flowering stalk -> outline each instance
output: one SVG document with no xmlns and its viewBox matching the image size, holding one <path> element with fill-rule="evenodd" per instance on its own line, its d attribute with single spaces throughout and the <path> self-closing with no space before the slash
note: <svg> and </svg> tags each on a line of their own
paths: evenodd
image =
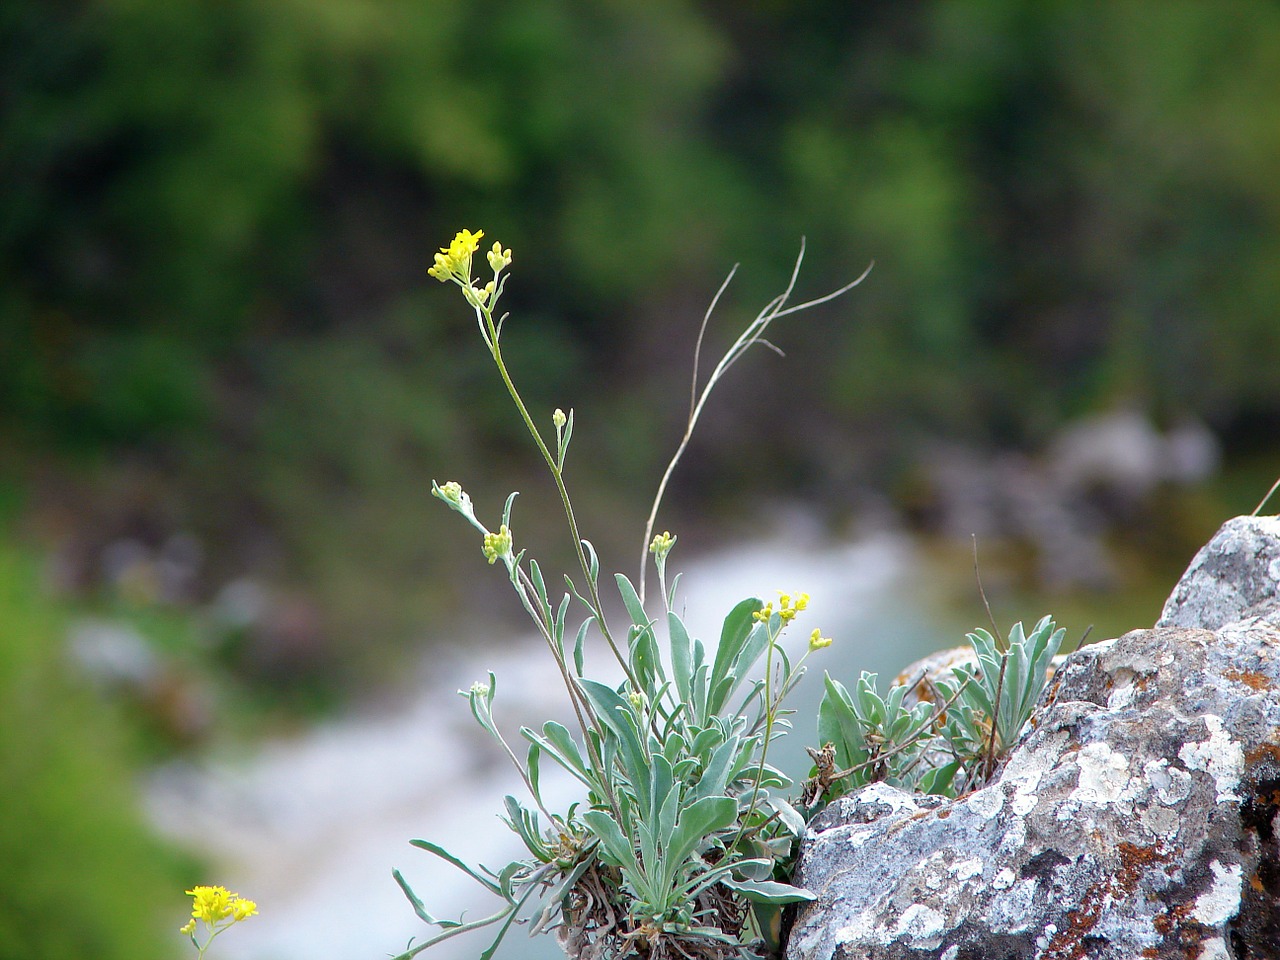
<svg viewBox="0 0 1280 960">
<path fill-rule="evenodd" d="M 501 352 L 500 335 L 506 315 L 494 320 L 494 308 L 504 289 L 506 278 L 501 272 L 512 262 L 511 251 L 495 243 L 487 256 L 495 278 L 483 287 L 474 287 L 471 277 L 472 256 L 478 249 L 484 231 L 461 230 L 448 247 L 441 249 L 428 273 L 442 282 L 452 281 L 463 289 L 464 295 L 475 311 L 479 328 L 504 384 L 526 428 L 550 470 L 562 503 L 579 563 L 586 583 L 593 611 L 602 634 L 629 679 L 633 679 L 629 665 L 608 628 L 595 579 L 591 574 L 591 566 L 586 555 L 569 494 L 563 476 L 563 454 L 567 441 L 558 443 L 557 455 L 553 456 L 527 409 L 508 371 Z M 556 422 L 559 441 L 561 424 Z"/>
</svg>

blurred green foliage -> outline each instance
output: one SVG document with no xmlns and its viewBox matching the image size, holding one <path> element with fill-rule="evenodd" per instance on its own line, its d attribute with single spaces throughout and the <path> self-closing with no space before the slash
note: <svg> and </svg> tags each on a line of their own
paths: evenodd
<svg viewBox="0 0 1280 960">
<path fill-rule="evenodd" d="M 0 882 L 0 957 L 39 960 L 92 957 L 104 960 L 157 960 L 174 955 L 175 930 L 183 916 L 182 885 L 191 868 L 150 836 L 137 812 L 130 769 L 133 762 L 122 725 L 101 700 L 70 680 L 60 638 L 62 625 L 51 603 L 42 597 L 34 564 L 7 540 L 0 541 L 0 798 L 0 861 L 4 866 L 4 880 Z M 168 919 L 157 914 L 156 906 L 169 903 L 174 907 Z"/>
<path fill-rule="evenodd" d="M 752 360 L 725 394 L 682 479 L 688 488 L 782 483 L 826 494 L 893 478 L 915 441 L 940 434 L 988 444 L 1035 446 L 1071 416 L 1129 401 L 1166 420 L 1194 414 L 1230 436 L 1280 424 L 1280 318 L 1280 9 L 1273 2 L 930 0 L 920 3 L 747 0 L 354 0 L 197 0 L 8 0 L 0 10 L 0 426 L 23 447 L 113 469 L 122 458 L 152 463 L 159 483 L 187 491 L 179 519 L 217 549 L 266 530 L 294 576 L 322 592 L 338 632 L 402 633 L 439 599 L 427 579 L 458 548 L 430 517 L 425 482 L 520 468 L 503 397 L 480 378 L 468 335 L 426 290 L 429 255 L 461 226 L 484 229 L 516 252 L 510 358 L 536 406 L 579 406 L 584 479 L 609 486 L 600 503 L 648 492 L 677 434 L 697 318 L 732 261 L 746 265 L 724 310 L 755 310 L 784 280 L 801 234 L 810 241 L 803 291 L 829 290 L 877 260 L 871 279 L 839 306 L 779 334 L 791 360 Z"/>
</svg>

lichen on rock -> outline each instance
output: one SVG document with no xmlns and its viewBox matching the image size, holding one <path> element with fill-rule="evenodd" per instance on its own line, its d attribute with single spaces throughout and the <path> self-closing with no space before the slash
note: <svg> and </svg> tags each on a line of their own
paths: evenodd
<svg viewBox="0 0 1280 960">
<path fill-rule="evenodd" d="M 1176 587 L 1157 626 L 1084 647 L 1065 660 L 1046 689 L 1035 728 L 1018 743 L 993 782 L 951 802 L 873 784 L 833 803 L 809 825 L 797 879 L 819 896 L 799 911 L 789 938 L 788 960 L 1024 960 L 1167 958 L 1259 958 L 1280 956 L 1280 851 L 1275 823 L 1280 804 L 1280 518 L 1233 519 L 1202 549 Z"/>
</svg>

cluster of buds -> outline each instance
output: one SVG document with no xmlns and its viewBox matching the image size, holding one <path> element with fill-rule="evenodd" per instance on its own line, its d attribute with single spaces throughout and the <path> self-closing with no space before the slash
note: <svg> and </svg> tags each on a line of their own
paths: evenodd
<svg viewBox="0 0 1280 960">
<path fill-rule="evenodd" d="M 778 615 L 783 627 L 796 617 L 798 613 L 806 609 L 810 600 L 809 593 L 800 593 L 794 596 L 779 591 Z M 774 613 L 774 604 L 770 602 L 765 604 L 752 615 L 757 622 L 769 623 Z"/>
<path fill-rule="evenodd" d="M 810 598 L 808 593 L 799 593 L 793 600 L 792 595 L 779 592 L 779 618 L 785 625 L 795 618 L 797 614 L 807 608 Z"/>
<path fill-rule="evenodd" d="M 432 489 L 432 495 L 443 501 L 452 509 L 461 514 L 475 525 L 474 509 L 470 497 L 457 481 L 450 481 L 442 485 L 437 485 L 433 480 Z"/>
<path fill-rule="evenodd" d="M 494 292 L 495 288 L 495 282 L 491 280 L 482 287 L 471 285 L 467 285 L 465 288 L 467 298 L 477 306 L 483 306 Z"/>
<path fill-rule="evenodd" d="M 657 562 L 662 563 L 670 552 L 675 543 L 678 538 L 670 534 L 668 530 L 654 537 L 649 547 L 649 551 L 654 555 Z"/>
<path fill-rule="evenodd" d="M 627 699 L 636 715 L 642 716 L 648 700 L 642 691 L 632 690 L 627 695 Z"/>
<path fill-rule="evenodd" d="M 506 557 L 511 554 L 512 544 L 511 532 L 506 524 L 502 524 L 497 533 L 484 533 L 482 551 L 489 564 L 493 564 L 501 557 Z"/>
<path fill-rule="evenodd" d="M 779 592 L 776 614 L 783 629 L 809 606 L 810 596 L 806 593 L 790 594 Z M 833 642 L 830 637 L 824 637 L 819 629 L 814 629 L 810 635 L 808 647 L 811 652 L 830 646 Z M 752 617 L 757 623 L 770 624 L 775 614 L 775 606 L 773 602 L 765 603 Z"/>
<path fill-rule="evenodd" d="M 495 276 L 512 263 L 512 253 L 509 248 L 504 250 L 499 242 L 495 242 L 492 248 L 487 254 L 487 258 L 490 266 Z"/>
</svg>

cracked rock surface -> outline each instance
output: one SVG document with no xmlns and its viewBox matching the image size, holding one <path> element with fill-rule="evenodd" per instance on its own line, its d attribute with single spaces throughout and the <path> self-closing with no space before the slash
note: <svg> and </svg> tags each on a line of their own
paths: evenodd
<svg viewBox="0 0 1280 960">
<path fill-rule="evenodd" d="M 955 801 L 919 796 L 876 783 L 831 804 L 808 827 L 797 880 L 818 896 L 800 910 L 790 934 L 787 960 L 1024 960 L 1175 958 L 1250 960 L 1280 956 L 1280 518 L 1232 519 L 1198 554 L 1172 594 L 1158 626 L 1085 647 L 1067 658 L 1044 695 L 1035 728 L 1018 743 L 995 782 Z"/>
</svg>

